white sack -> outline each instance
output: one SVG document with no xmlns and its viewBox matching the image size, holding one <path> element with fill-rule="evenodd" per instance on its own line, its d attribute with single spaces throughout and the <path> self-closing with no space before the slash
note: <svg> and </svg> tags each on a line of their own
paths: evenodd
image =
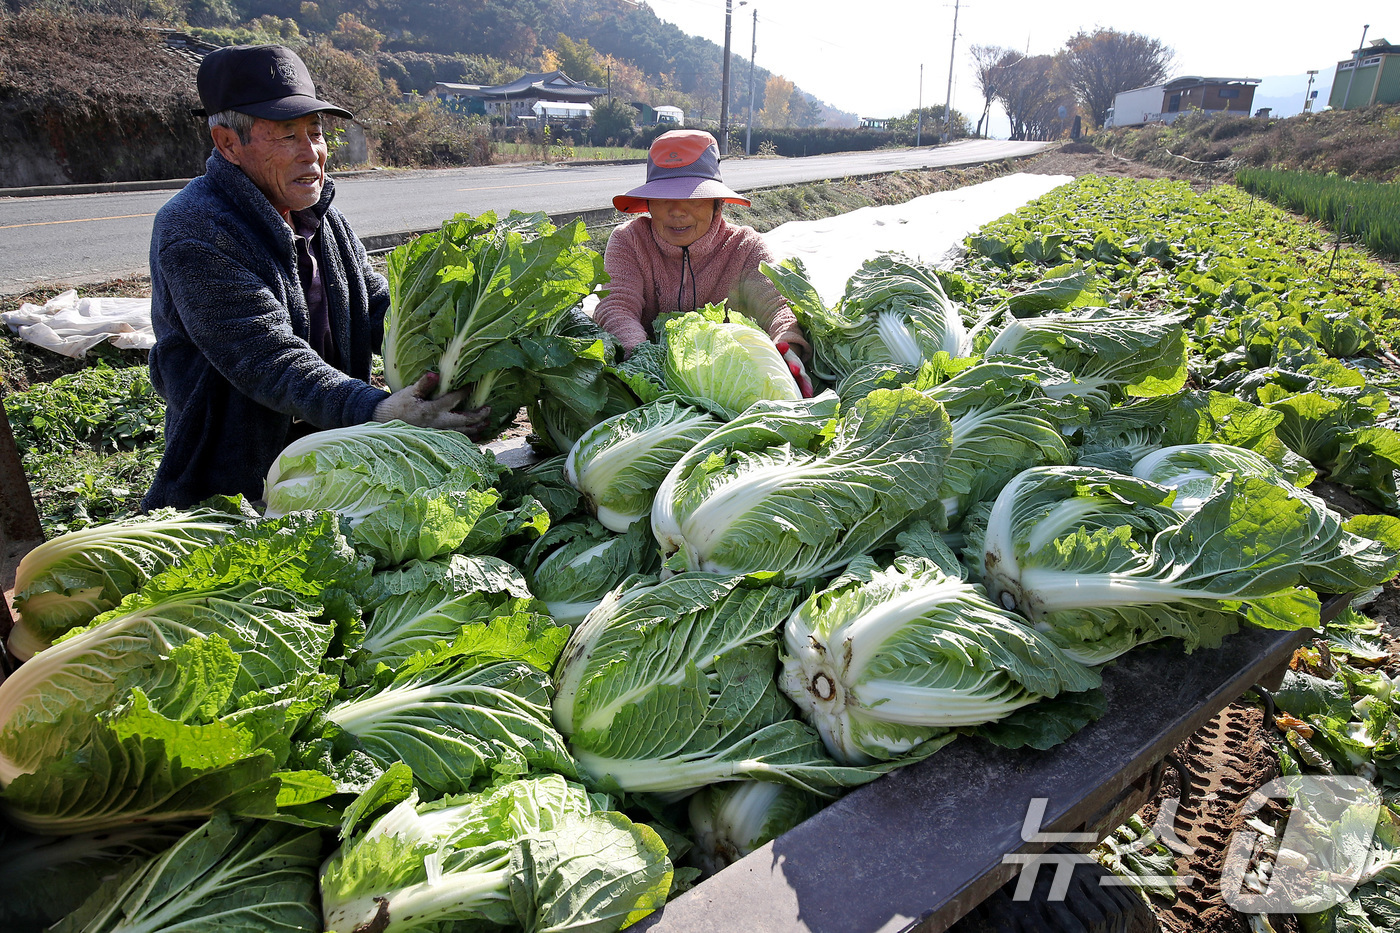
<svg viewBox="0 0 1400 933">
<path fill-rule="evenodd" d="M 70 289 L 51 299 L 43 306 L 25 302 L 17 311 L 0 313 L 0 319 L 24 341 L 73 358 L 82 358 L 93 347 L 105 340 L 122 349 L 151 349 L 155 342 L 151 321 L 151 302 L 149 298 L 92 297 L 78 299 L 76 290 Z"/>
</svg>

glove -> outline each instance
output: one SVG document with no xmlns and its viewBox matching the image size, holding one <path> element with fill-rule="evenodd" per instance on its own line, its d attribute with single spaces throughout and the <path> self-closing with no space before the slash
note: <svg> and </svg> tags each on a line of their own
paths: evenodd
<svg viewBox="0 0 1400 933">
<path fill-rule="evenodd" d="M 466 397 L 466 390 L 450 392 L 436 399 L 429 398 L 439 382 L 439 375 L 428 371 L 414 384 L 391 394 L 376 406 L 372 418 L 376 422 L 399 420 L 416 426 L 458 431 L 474 439 L 487 429 L 490 408 L 485 406 L 468 412 L 455 412 L 451 410 Z"/>
<path fill-rule="evenodd" d="M 814 396 L 814 391 L 812 383 L 799 356 L 790 347 L 788 343 L 779 341 L 776 346 L 787 365 L 803 397 L 810 398 Z"/>
</svg>

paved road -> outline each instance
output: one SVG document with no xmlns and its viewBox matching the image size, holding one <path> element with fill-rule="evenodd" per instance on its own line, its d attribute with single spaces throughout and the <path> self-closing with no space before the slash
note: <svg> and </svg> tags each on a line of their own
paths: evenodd
<svg viewBox="0 0 1400 933">
<path fill-rule="evenodd" d="M 452 213 L 515 209 L 555 213 L 608 207 L 612 195 L 643 181 L 640 165 L 555 165 L 523 164 L 447 170 L 357 174 L 337 179 L 337 206 L 345 212 L 360 237 L 432 229 Z M 0 199 L 0 295 L 16 295 L 47 281 L 78 285 L 106 281 L 125 275 L 147 272 L 147 251 L 154 214 L 175 192 L 171 190 Z M 1037 152 L 1048 144 L 974 139 L 938 148 L 891 150 L 803 158 L 726 161 L 725 180 L 739 191 L 833 178 L 990 161 Z"/>
</svg>

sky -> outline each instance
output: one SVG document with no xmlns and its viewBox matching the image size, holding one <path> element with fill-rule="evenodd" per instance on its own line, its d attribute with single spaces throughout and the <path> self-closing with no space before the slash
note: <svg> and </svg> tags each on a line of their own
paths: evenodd
<svg viewBox="0 0 1400 933">
<path fill-rule="evenodd" d="M 1072 34 L 1102 27 L 1141 34 L 1162 41 L 1175 51 L 1173 75 L 1264 78 L 1255 96 L 1296 94 L 1300 108 L 1306 83 L 1278 80 L 1318 68 L 1322 105 L 1337 62 L 1357 48 L 1367 23 L 1367 38 L 1400 42 L 1400 3 L 1336 0 L 1322 5 L 1257 1 L 1175 0 L 1170 3 L 1022 0 L 972 0 L 959 4 L 952 76 L 952 107 L 976 120 L 982 106 L 968 49 L 974 44 L 1006 46 L 1039 54 L 1054 54 Z M 944 103 L 949 93 L 949 66 L 955 8 L 952 0 L 755 0 L 743 5 L 733 0 L 732 50 L 748 59 L 757 9 L 757 63 L 841 110 L 872 117 L 901 116 L 918 107 Z M 660 18 L 723 46 L 725 0 L 645 0 Z M 731 109 L 746 106 L 746 73 L 732 76 Z M 1006 135 L 1006 118 L 999 116 L 992 135 Z"/>
</svg>

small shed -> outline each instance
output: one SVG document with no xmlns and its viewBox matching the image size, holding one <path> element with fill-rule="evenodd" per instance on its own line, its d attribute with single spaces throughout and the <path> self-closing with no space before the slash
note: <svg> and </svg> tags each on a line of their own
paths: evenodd
<svg viewBox="0 0 1400 933">
<path fill-rule="evenodd" d="M 1384 103 L 1400 103 L 1400 47 L 1383 39 L 1371 41 L 1368 46 L 1354 51 L 1351 57 L 1338 63 L 1328 102 L 1333 109 L 1353 109 Z"/>
<path fill-rule="evenodd" d="M 1193 76 L 1183 76 L 1161 84 L 1126 90 L 1115 95 L 1114 105 L 1105 121 L 1105 127 L 1142 125 L 1156 122 L 1171 123 L 1183 113 L 1193 111 L 1209 113 L 1237 113 L 1248 116 L 1252 111 L 1254 91 L 1261 79 Z"/>
<path fill-rule="evenodd" d="M 590 117 L 593 111 L 591 104 L 583 102 L 547 101 L 534 102 L 531 109 L 538 122 L 554 123 L 584 120 Z"/>
</svg>

